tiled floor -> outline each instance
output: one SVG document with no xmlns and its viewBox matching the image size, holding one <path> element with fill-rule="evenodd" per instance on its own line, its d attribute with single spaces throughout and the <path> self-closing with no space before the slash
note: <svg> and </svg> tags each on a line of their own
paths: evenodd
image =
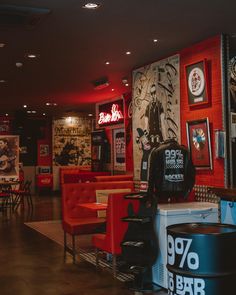
<svg viewBox="0 0 236 295">
<path fill-rule="evenodd" d="M 112 278 L 111 274 L 104 271 L 97 270 L 94 266 L 86 262 L 80 262 L 76 265 L 72 264 L 70 259 L 64 263 L 63 256 L 63 248 L 59 245 L 24 225 L 24 221 L 55 220 L 60 219 L 60 196 L 46 196 L 42 195 L 34 197 L 34 208 L 33 212 L 28 212 L 27 207 L 23 213 L 21 210 L 8 216 L 8 220 L 2 216 L 2 212 L 0 212 L 0 292 L 1 295 L 103 295 L 107 294 L 112 295 L 130 295 L 135 293 L 124 287 L 124 284 Z M 162 295 L 167 294 L 166 292 L 158 292 L 157 294 Z"/>
</svg>

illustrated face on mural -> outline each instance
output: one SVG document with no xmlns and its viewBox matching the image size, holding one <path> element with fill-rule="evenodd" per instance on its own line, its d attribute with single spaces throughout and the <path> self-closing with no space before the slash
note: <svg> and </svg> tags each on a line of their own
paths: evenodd
<svg viewBox="0 0 236 295">
<path fill-rule="evenodd" d="M 2 150 L 6 148 L 7 146 L 7 141 L 3 140 L 0 140 L 0 150 Z"/>
<path fill-rule="evenodd" d="M 150 93 L 152 101 L 152 102 L 156 102 L 157 101 L 156 88 L 155 84 L 153 84 L 150 89 Z"/>
</svg>

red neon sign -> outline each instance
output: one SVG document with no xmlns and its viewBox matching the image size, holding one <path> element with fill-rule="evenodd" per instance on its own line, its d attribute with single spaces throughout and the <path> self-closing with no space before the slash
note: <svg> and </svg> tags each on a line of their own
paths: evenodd
<svg viewBox="0 0 236 295">
<path fill-rule="evenodd" d="M 117 122 L 125 117 L 123 116 L 122 112 L 119 109 L 119 108 L 118 104 L 112 104 L 111 111 L 111 113 L 101 112 L 99 114 L 98 124 L 100 125 L 104 124 Z"/>
</svg>

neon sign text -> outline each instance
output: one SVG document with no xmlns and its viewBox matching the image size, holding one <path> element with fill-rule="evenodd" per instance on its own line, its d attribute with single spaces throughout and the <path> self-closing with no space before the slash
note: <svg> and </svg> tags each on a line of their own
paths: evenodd
<svg viewBox="0 0 236 295">
<path fill-rule="evenodd" d="M 116 104 L 112 104 L 111 111 L 111 113 L 101 112 L 100 111 L 99 116 L 98 123 L 99 125 L 108 123 L 117 122 L 122 119 L 124 118 L 122 113 L 119 109 L 119 106 Z"/>
</svg>

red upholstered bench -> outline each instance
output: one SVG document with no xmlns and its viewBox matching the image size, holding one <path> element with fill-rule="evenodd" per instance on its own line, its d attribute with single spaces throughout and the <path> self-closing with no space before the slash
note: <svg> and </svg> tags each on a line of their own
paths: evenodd
<svg viewBox="0 0 236 295">
<path fill-rule="evenodd" d="M 134 188 L 133 182 L 129 181 L 117 182 L 98 182 L 82 183 L 78 183 L 62 184 L 62 225 L 64 232 L 64 255 L 68 252 L 73 255 L 73 262 L 75 263 L 76 258 L 75 239 L 76 235 L 89 234 L 94 233 L 97 227 L 103 223 L 105 219 L 97 217 L 97 212 L 95 211 L 80 207 L 78 204 L 85 203 L 91 203 L 96 202 L 96 190 L 116 189 L 127 188 L 133 190 Z M 69 247 L 67 243 L 67 234 L 71 235 L 72 239 L 72 248 Z"/>
<path fill-rule="evenodd" d="M 73 183 L 88 182 L 95 181 L 95 177 L 100 175 L 105 176 L 111 175 L 110 174 L 110 172 L 98 172 L 88 171 L 84 171 L 78 168 L 61 168 L 60 171 L 60 182 L 61 186 L 66 183 Z"/>
<path fill-rule="evenodd" d="M 99 181 L 132 181 L 133 179 L 133 175 L 131 174 L 125 174 L 123 175 L 113 175 L 103 176 L 105 175 L 99 176 L 95 176 L 95 181 L 101 182 Z"/>
</svg>

